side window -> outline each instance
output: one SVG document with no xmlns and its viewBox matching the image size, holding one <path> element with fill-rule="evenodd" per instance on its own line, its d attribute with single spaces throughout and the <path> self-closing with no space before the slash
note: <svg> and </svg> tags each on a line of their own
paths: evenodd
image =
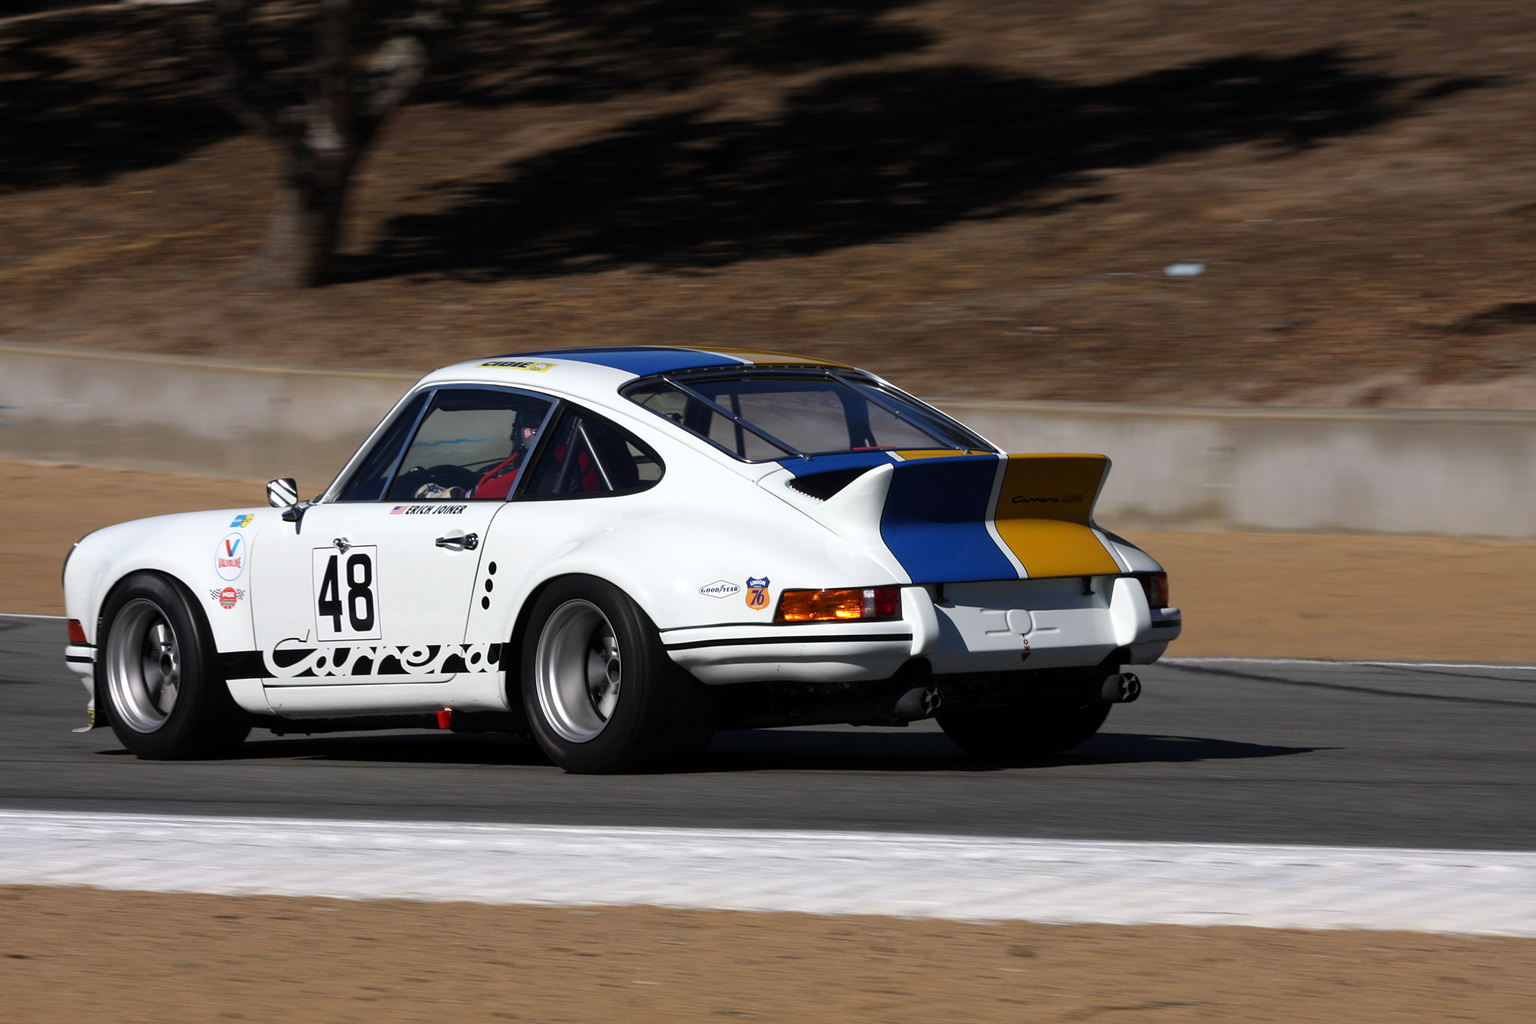
<svg viewBox="0 0 1536 1024">
<path fill-rule="evenodd" d="M 590 413 L 568 407 L 541 449 L 524 497 L 583 497 L 631 493 L 648 488 L 661 478 L 663 467 L 657 456 L 639 440 L 615 425 Z"/>
<path fill-rule="evenodd" d="M 387 501 L 435 500 L 505 500 L 515 486 L 537 434 L 555 404 L 550 399 L 509 391 L 472 388 L 445 388 L 437 391 L 386 492 Z"/>
<path fill-rule="evenodd" d="M 376 443 L 345 486 L 338 499 L 343 502 L 380 501 L 406 442 L 429 396 L 427 392 L 422 392 L 406 405 Z"/>
</svg>

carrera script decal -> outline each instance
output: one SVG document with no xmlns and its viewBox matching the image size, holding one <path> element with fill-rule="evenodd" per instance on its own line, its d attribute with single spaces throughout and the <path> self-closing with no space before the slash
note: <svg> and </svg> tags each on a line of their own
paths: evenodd
<svg viewBox="0 0 1536 1024">
<path fill-rule="evenodd" d="M 1013 504 L 1082 504 L 1085 500 L 1085 494 L 1070 494 L 1059 496 L 1037 496 L 1015 495 L 1009 500 Z"/>
<path fill-rule="evenodd" d="M 339 644 L 316 645 L 312 641 L 288 638 L 261 652 L 266 675 L 278 679 L 389 676 L 402 675 L 411 676 L 493 672 L 499 667 L 501 643 L 358 646 Z"/>
</svg>

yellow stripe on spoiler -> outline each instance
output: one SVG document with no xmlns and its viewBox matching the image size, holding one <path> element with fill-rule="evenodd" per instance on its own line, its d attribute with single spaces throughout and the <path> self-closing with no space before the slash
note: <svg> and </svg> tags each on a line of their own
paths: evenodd
<svg viewBox="0 0 1536 1024">
<path fill-rule="evenodd" d="M 1048 455 L 1008 455 L 994 516 L 998 534 L 1032 578 L 1111 574 L 1119 573 L 1120 567 L 1090 527 L 1092 509 L 1110 465 L 1106 456 L 1090 454 L 1052 454 Z"/>
</svg>

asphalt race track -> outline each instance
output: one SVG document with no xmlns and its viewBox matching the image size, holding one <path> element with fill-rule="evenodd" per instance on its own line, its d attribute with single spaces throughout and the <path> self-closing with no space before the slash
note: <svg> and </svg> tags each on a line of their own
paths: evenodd
<svg viewBox="0 0 1536 1024">
<path fill-rule="evenodd" d="M 1015 837 L 1507 850 L 1536 850 L 1536 669 L 1257 661 L 1207 661 L 1146 667 L 1142 700 L 1114 711 L 1101 734 L 1072 752 L 1036 766 L 998 769 L 968 757 L 928 723 L 905 730 L 839 728 L 722 733 L 701 761 L 687 771 L 627 777 L 572 777 L 546 764 L 529 744 L 498 736 L 404 733 L 275 738 L 257 731 L 240 758 L 216 762 L 144 763 L 124 753 L 108 730 L 72 734 L 84 721 L 84 690 L 62 664 L 63 624 L 59 619 L 0 616 L 0 808 L 177 814 L 592 825 L 886 831 Z"/>
</svg>

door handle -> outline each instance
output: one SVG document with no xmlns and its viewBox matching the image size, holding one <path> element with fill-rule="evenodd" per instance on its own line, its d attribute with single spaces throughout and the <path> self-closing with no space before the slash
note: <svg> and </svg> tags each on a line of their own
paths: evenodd
<svg viewBox="0 0 1536 1024">
<path fill-rule="evenodd" d="M 441 548 L 449 548 L 461 550 L 473 550 L 478 547 L 479 539 L 477 533 L 470 533 L 459 536 L 448 536 L 436 538 L 435 545 Z"/>
</svg>

